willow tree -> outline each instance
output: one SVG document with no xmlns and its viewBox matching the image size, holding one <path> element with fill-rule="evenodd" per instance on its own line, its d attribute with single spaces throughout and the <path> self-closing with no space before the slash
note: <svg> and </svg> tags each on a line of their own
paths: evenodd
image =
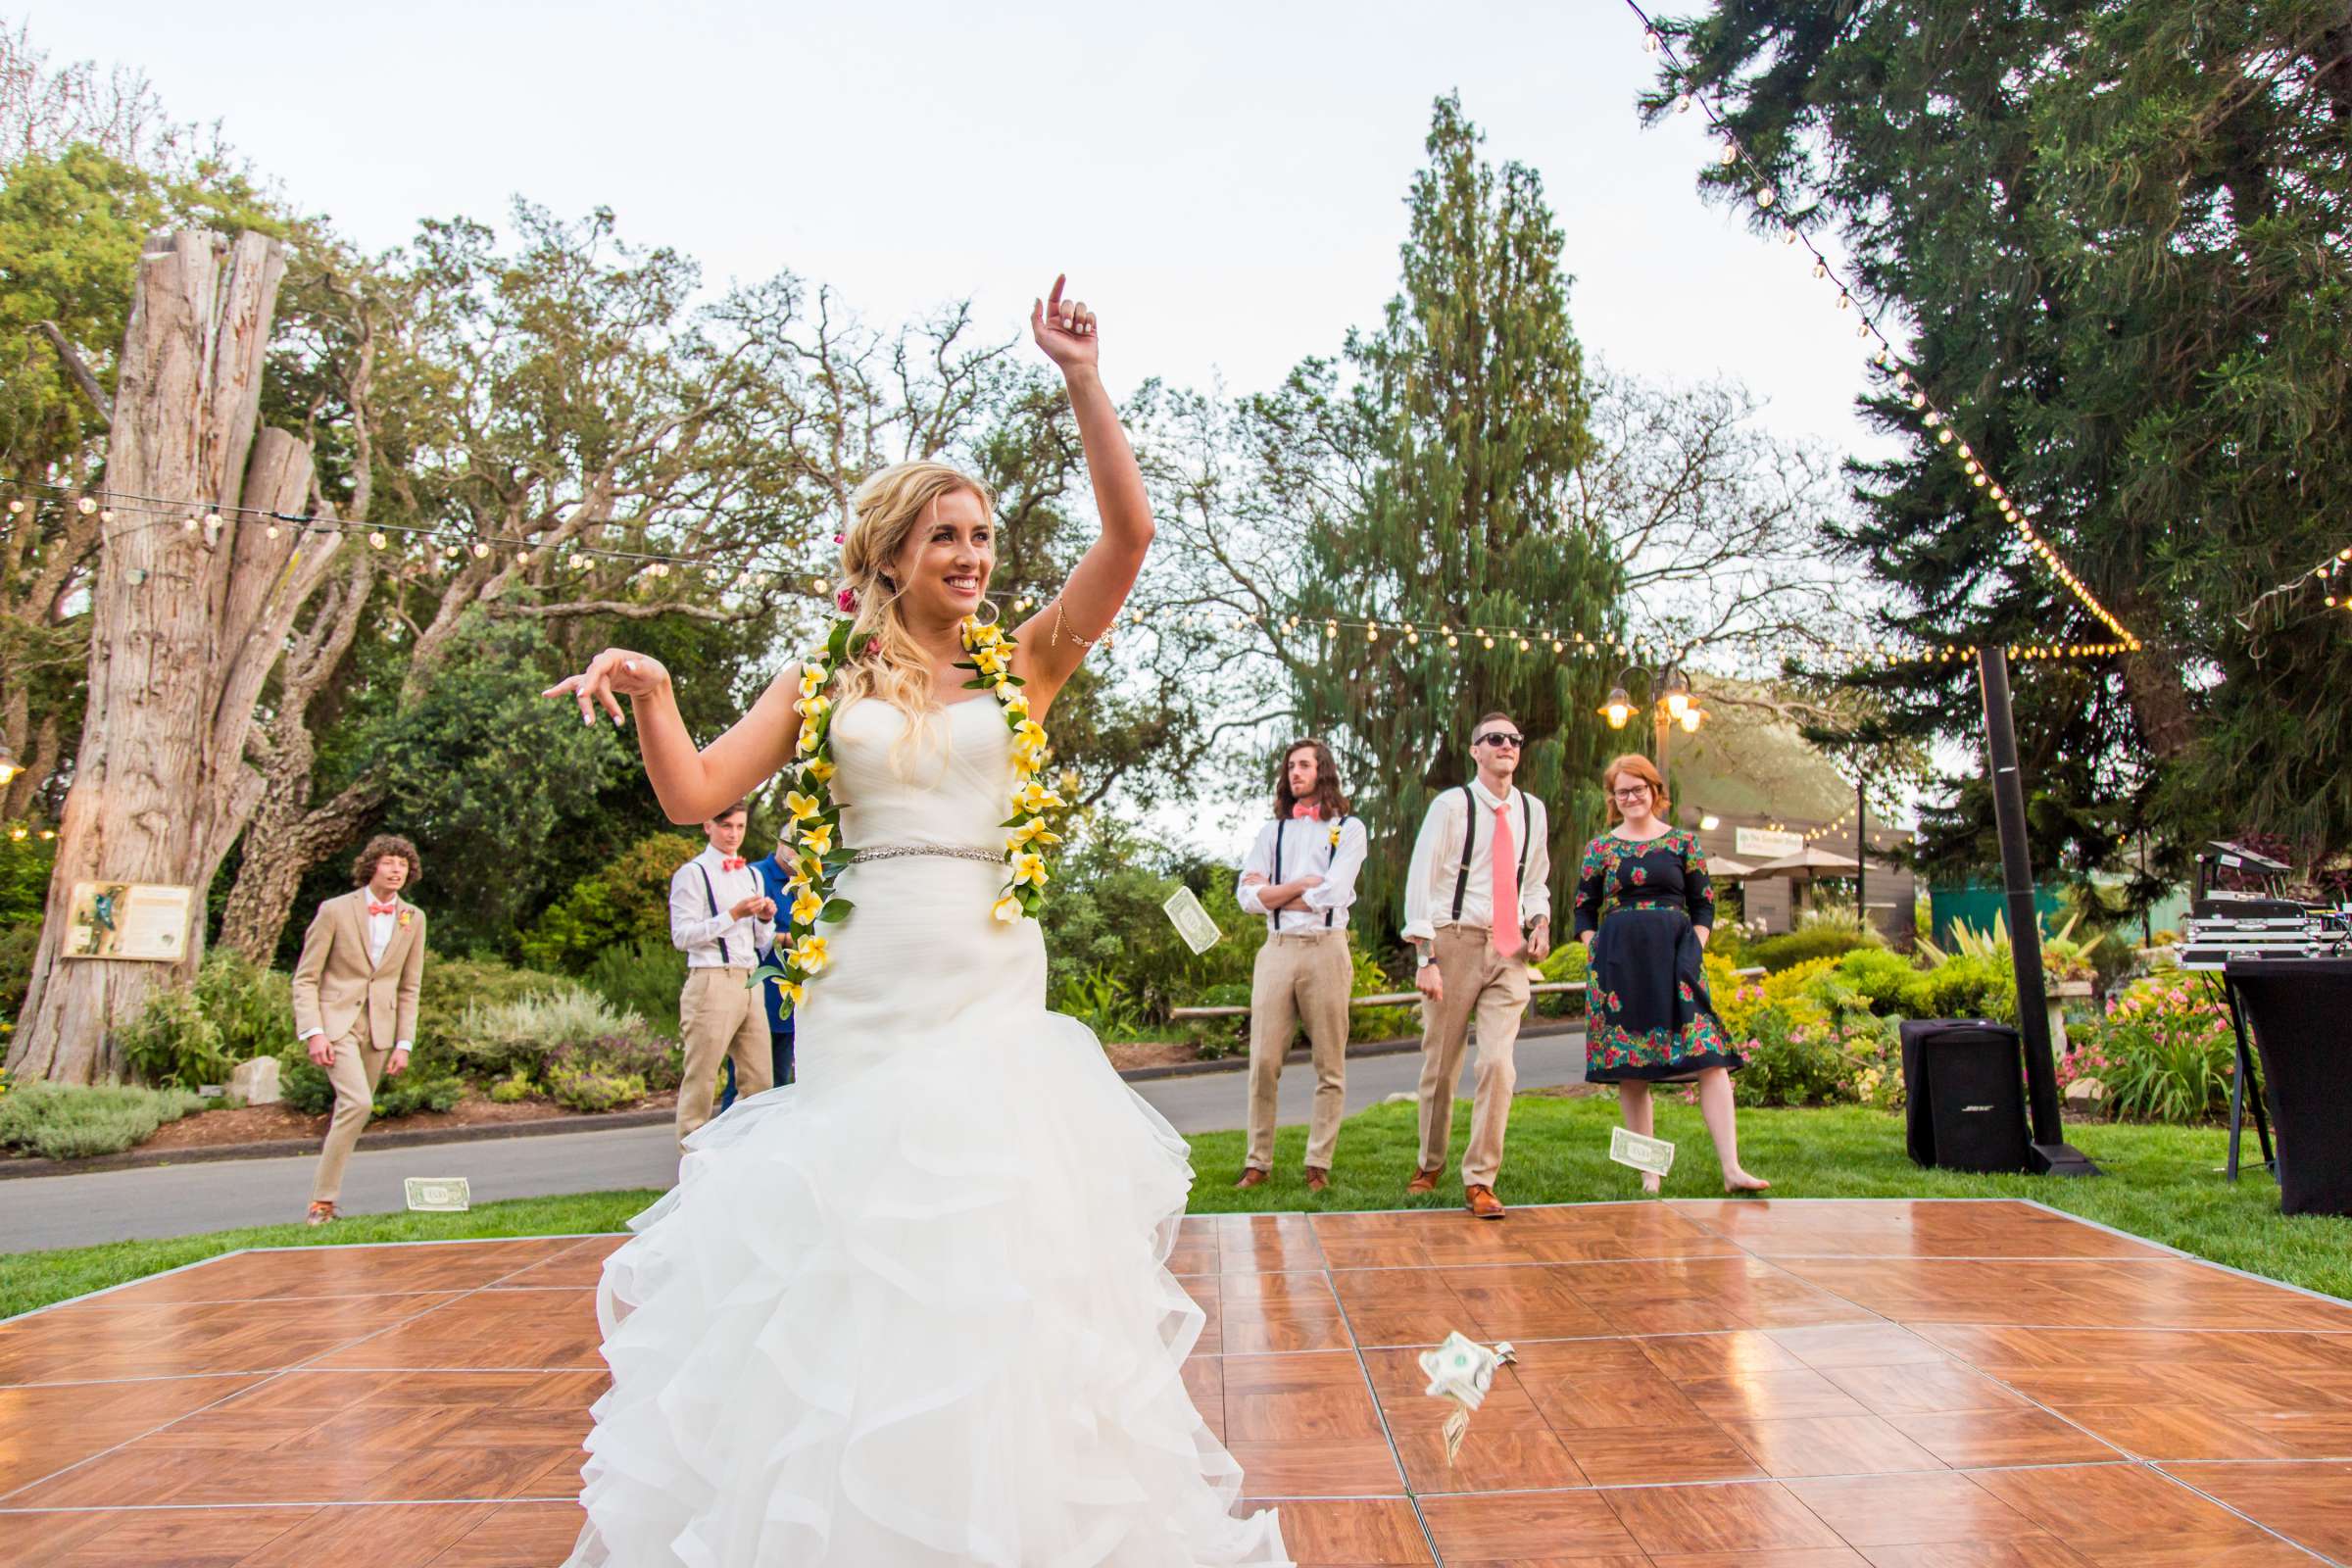
<svg viewBox="0 0 2352 1568">
<path fill-rule="evenodd" d="M 1593 714 L 1614 671 L 1594 649 L 1615 641 L 1622 566 L 1600 531 L 1574 504 L 1571 482 L 1592 450 L 1582 351 L 1571 325 L 1561 239 L 1536 172 L 1515 161 L 1496 169 L 1479 157 L 1482 135 L 1453 95 L 1438 100 L 1426 143 L 1429 162 L 1412 182 L 1399 288 L 1376 329 L 1349 334 L 1346 357 L 1356 377 L 1347 394 L 1309 372 L 1255 412 L 1267 435 L 1345 445 L 1360 482 L 1305 524 L 1302 574 L 1276 608 L 1300 726 L 1338 741 L 1357 807 L 1375 831 L 1362 890 L 1379 928 L 1397 910 L 1411 842 L 1430 799 L 1471 776 L 1470 727 L 1485 710 L 1508 710 L 1530 739 L 1520 779 L 1550 803 L 1563 845 L 1596 813 L 1603 732 Z M 1530 628 L 1527 644 L 1463 635 L 1467 624 Z M 1383 631 L 1321 633 L 1324 618 L 1379 620 Z"/>
</svg>

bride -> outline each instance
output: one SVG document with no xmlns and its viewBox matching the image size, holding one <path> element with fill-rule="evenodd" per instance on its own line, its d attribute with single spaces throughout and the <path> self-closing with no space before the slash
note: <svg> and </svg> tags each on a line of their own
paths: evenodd
<svg viewBox="0 0 2352 1568">
<path fill-rule="evenodd" d="M 597 1303 L 612 1387 L 595 1405 L 574 1568 L 903 1568 L 1242 1564 L 1290 1568 L 1273 1512 L 1235 1518 L 1241 1471 L 1196 1411 L 1179 1374 L 1204 1319 L 1164 1266 L 1192 1181 L 1186 1144 L 1113 1070 L 1085 1027 L 1045 1007 L 1046 958 L 1040 926 L 1005 902 L 1005 818 L 1025 746 L 989 691 L 966 695 L 997 543 L 989 494 L 974 480 L 937 463 L 904 463 L 859 487 L 841 561 L 855 621 L 834 671 L 788 668 L 735 726 L 698 754 L 657 660 L 612 648 L 551 691 L 617 723 L 630 699 L 649 780 L 672 821 L 699 822 L 738 800 L 802 753 L 803 712 L 827 717 L 843 846 L 858 851 L 833 890 L 855 907 L 835 925 L 797 1008 L 798 1083 L 749 1099 L 691 1138 L 676 1189 L 641 1215 L 604 1269 Z M 1033 336 L 1065 376 L 1103 525 L 1058 597 L 1018 629 L 1010 665 L 1035 722 L 1121 609 L 1154 532 L 1140 470 L 1098 372 L 1097 318 L 1057 281 L 1032 313 Z"/>
</svg>

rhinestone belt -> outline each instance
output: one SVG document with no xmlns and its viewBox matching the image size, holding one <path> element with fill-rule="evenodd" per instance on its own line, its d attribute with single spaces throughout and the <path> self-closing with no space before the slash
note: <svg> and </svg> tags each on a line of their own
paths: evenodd
<svg viewBox="0 0 2352 1568">
<path fill-rule="evenodd" d="M 973 847 L 957 846 L 895 846 L 863 849 L 855 852 L 852 863 L 863 863 L 909 857 L 942 857 L 959 858 L 994 864 L 1002 863 L 1004 858 L 1002 853 Z"/>
</svg>

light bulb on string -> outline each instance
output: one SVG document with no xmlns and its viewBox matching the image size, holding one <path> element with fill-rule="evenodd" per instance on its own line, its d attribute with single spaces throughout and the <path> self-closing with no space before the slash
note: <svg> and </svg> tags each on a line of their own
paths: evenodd
<svg viewBox="0 0 2352 1568">
<path fill-rule="evenodd" d="M 1675 109 L 1678 114 L 1687 114 L 1692 106 L 1692 96 L 1687 92 L 1678 95 L 1675 105 Z"/>
<path fill-rule="evenodd" d="M 1728 167 L 1736 163 L 1739 157 L 1739 149 L 1735 143 L 1727 143 L 1722 150 L 1720 157 L 1721 164 Z"/>
<path fill-rule="evenodd" d="M 1776 191 L 1770 186 L 1759 187 L 1755 194 L 1755 201 L 1760 209 L 1769 209 L 1773 204 L 1776 198 Z"/>
<path fill-rule="evenodd" d="M 1662 40 L 1656 29 L 1645 29 L 1643 37 L 1643 47 L 1645 52 L 1654 54 L 1662 47 Z"/>
<path fill-rule="evenodd" d="M 97 510 L 97 504 L 94 499 L 85 495 L 77 498 L 75 505 L 79 513 L 85 516 Z"/>
</svg>

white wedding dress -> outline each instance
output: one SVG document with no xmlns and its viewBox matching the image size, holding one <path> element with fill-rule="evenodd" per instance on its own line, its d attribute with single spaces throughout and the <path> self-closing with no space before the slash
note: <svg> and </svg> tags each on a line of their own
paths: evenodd
<svg viewBox="0 0 2352 1568">
<path fill-rule="evenodd" d="M 941 1568 L 954 1563 L 1027 1568 L 1290 1567 L 1273 1512 L 1234 1518 L 1240 1468 L 1204 1425 L 1179 1377 L 1204 1318 L 1164 1267 L 1192 1180 L 1185 1142 L 1116 1075 L 1087 1028 L 1045 1007 L 1046 958 L 1039 926 L 992 919 L 1003 864 L 924 855 L 854 864 L 838 885 L 857 909 L 829 932 L 834 965 L 812 984 L 798 1021 L 797 1083 L 745 1100 L 691 1138 L 677 1188 L 631 1222 L 636 1235 L 605 1263 L 597 1306 L 613 1386 L 594 1406 L 575 1568 Z M 877 699 L 840 709 L 833 731 L 844 843 L 865 849 L 921 845 L 1001 851 L 1011 779 L 1009 733 L 997 703 L 984 695 L 934 712 L 905 745 L 906 715 Z"/>
</svg>

